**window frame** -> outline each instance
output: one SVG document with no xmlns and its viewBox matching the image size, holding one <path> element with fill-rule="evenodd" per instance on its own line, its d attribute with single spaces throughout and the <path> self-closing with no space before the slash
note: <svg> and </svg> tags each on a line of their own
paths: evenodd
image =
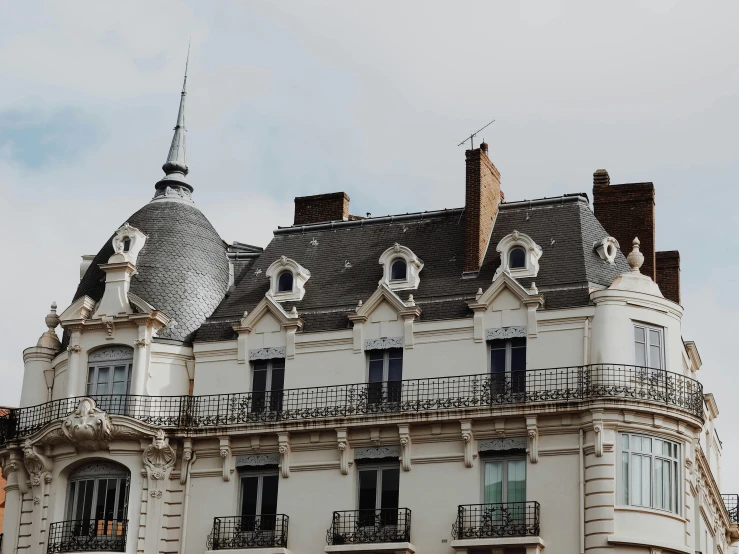
<svg viewBox="0 0 739 554">
<path fill-rule="evenodd" d="M 511 246 L 507 253 L 508 263 L 507 262 L 508 268 L 511 272 L 520 271 L 525 271 L 529 269 L 528 265 L 530 261 L 527 259 L 526 250 L 524 246 L 516 244 Z M 521 251 L 523 254 L 523 265 L 515 267 L 511 264 L 511 257 L 514 251 Z"/>
<path fill-rule="evenodd" d="M 382 508 L 382 471 L 389 469 L 395 469 L 398 473 L 398 490 L 400 487 L 400 476 L 401 470 L 399 462 L 387 462 L 383 462 L 367 464 L 362 464 L 357 466 L 356 490 L 356 502 L 357 510 L 360 511 L 360 500 L 361 488 L 360 473 L 364 471 L 373 471 L 377 474 L 376 487 L 375 511 L 382 510 L 399 509 L 400 503 L 398 498 L 398 508 Z"/>
<path fill-rule="evenodd" d="M 683 495 L 683 466 L 682 462 L 684 450 L 681 443 L 670 438 L 665 438 L 661 436 L 645 434 L 637 432 L 621 431 L 618 435 L 618 453 L 616 461 L 617 469 L 617 483 L 616 506 L 638 509 L 654 510 L 682 517 L 683 512 L 681 499 Z M 649 457 L 650 476 L 649 505 L 633 503 L 634 493 L 634 487 L 632 481 L 633 456 Z M 658 507 L 656 500 L 657 487 L 655 486 L 657 469 L 655 460 L 667 461 L 671 464 L 670 497 L 670 508 Z M 673 457 L 655 452 L 655 440 L 670 444 L 677 454 Z M 632 446 L 633 437 L 650 440 L 650 452 L 646 452 L 634 450 Z M 628 474 L 624 475 L 623 454 L 628 454 Z M 629 436 L 629 448 L 625 450 L 623 436 Z"/>
<path fill-rule="evenodd" d="M 485 490 L 486 484 L 485 480 L 486 468 L 486 463 L 499 462 L 503 462 L 502 482 L 503 486 L 501 493 L 501 504 L 508 504 L 508 466 L 507 462 L 514 461 L 524 462 L 524 500 L 519 502 L 526 502 L 528 497 L 528 488 L 527 484 L 528 478 L 528 459 L 525 453 L 521 454 L 516 453 L 511 455 L 490 453 L 481 455 L 481 481 L 482 485 L 480 489 L 480 503 L 485 505 Z"/>
<path fill-rule="evenodd" d="M 367 351 L 366 361 L 366 380 L 368 392 L 367 401 L 368 405 L 379 405 L 397 403 L 402 401 L 404 349 L 400 347 L 395 348 L 375 349 Z M 379 352 L 383 354 L 382 360 L 383 364 L 381 381 L 370 381 L 371 362 L 377 360 L 372 360 L 372 355 Z M 392 358 L 400 361 L 400 380 L 389 380 L 390 362 L 390 354 L 395 351 L 399 352 L 399 358 Z M 376 392 L 372 389 L 380 383 L 379 391 Z M 374 399 L 377 392 L 379 392 L 379 399 Z M 394 384 L 392 387 L 390 383 Z"/>
<path fill-rule="evenodd" d="M 408 281 L 408 261 L 403 257 L 397 257 L 392 259 L 390 263 L 390 283 L 404 283 Z M 394 268 L 397 263 L 402 263 L 404 267 L 404 276 L 400 278 L 393 277 Z"/>
<path fill-rule="evenodd" d="M 237 503 L 237 510 L 239 513 L 239 517 L 251 517 L 241 512 L 244 498 L 245 479 L 258 477 L 257 491 L 256 508 L 257 513 L 253 515 L 258 518 L 264 515 L 269 516 L 277 515 L 277 513 L 273 514 L 262 514 L 263 484 L 263 480 L 265 476 L 273 477 L 277 477 L 277 500 L 275 504 L 277 506 L 279 501 L 280 479 L 278 468 L 269 469 L 257 468 L 251 469 L 241 469 L 239 472 L 239 485 Z M 275 512 L 278 511 L 276 506 Z"/>
<path fill-rule="evenodd" d="M 281 411 L 283 407 L 285 385 L 284 387 L 284 382 L 286 367 L 285 358 L 272 358 L 264 360 L 253 360 L 251 363 L 251 381 L 250 385 L 251 399 L 251 408 L 253 412 L 259 411 L 260 412 Z M 283 386 L 279 389 L 273 389 L 272 385 L 274 366 L 275 361 L 280 361 L 283 367 L 277 369 L 283 371 Z M 258 371 L 266 371 L 265 390 L 255 390 L 255 378 Z M 262 406 L 261 410 L 256 410 L 255 406 L 257 402 L 257 394 L 262 394 Z M 266 370 L 257 370 L 256 366 L 263 363 L 267 365 Z M 278 403 L 277 410 L 271 409 L 275 403 Z M 273 393 L 281 393 L 275 394 L 273 399 Z"/>
<path fill-rule="evenodd" d="M 525 393 L 526 389 L 526 385 L 528 345 L 527 337 L 511 337 L 503 339 L 491 339 L 487 340 L 487 352 L 488 374 L 493 382 L 496 376 L 504 376 L 504 380 L 505 390 L 509 390 L 514 393 Z M 493 366 L 492 355 L 496 341 L 505 341 L 505 369 L 503 373 L 493 371 Z M 513 340 L 521 338 L 524 342 L 523 348 L 524 350 L 524 369 L 512 371 Z M 516 375 L 516 382 L 520 385 L 514 391 L 514 372 Z"/>
<path fill-rule="evenodd" d="M 276 279 L 277 283 L 276 292 L 278 294 L 287 294 L 295 292 L 295 276 L 293 272 L 289 269 L 285 269 L 278 274 Z M 291 285 L 289 289 L 282 290 L 281 285 L 281 281 L 283 276 L 289 275 L 291 279 Z"/>
<path fill-rule="evenodd" d="M 131 489 L 131 472 L 123 465 L 112 470 L 106 467 L 104 471 L 94 471 L 88 474 L 75 476 L 73 472 L 67 480 L 65 515 L 67 521 L 116 521 L 122 522 L 128 519 L 127 511 L 128 511 Z M 122 493 L 126 493 L 122 507 L 122 517 L 121 521 L 115 517 L 111 519 L 94 517 L 97 506 L 97 498 L 100 485 L 103 480 L 117 480 L 115 497 L 113 501 L 115 512 Z M 86 481 L 93 481 L 93 488 L 88 517 L 84 517 L 80 520 L 76 518 L 77 506 L 80 492 L 79 487 L 74 485 Z M 95 465 L 95 461 L 78 467 L 75 472 L 91 465 Z"/>
<path fill-rule="evenodd" d="M 632 321 L 633 325 L 634 365 L 638 367 L 643 367 L 652 370 L 665 371 L 667 366 L 666 345 L 665 339 L 666 335 L 664 327 L 636 321 Z M 651 363 L 651 357 L 650 350 L 652 346 L 650 340 L 650 332 L 654 332 L 658 333 L 660 341 L 659 347 L 660 351 L 660 367 L 654 367 Z M 637 344 L 644 344 L 644 356 L 645 364 L 641 365 L 637 363 Z M 636 329 L 643 329 L 644 333 L 644 343 L 637 342 L 636 333 Z"/>
</svg>

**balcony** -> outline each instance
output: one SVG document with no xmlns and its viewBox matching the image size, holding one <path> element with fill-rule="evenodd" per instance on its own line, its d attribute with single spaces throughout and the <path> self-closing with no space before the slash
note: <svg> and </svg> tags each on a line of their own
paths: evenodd
<svg viewBox="0 0 739 554">
<path fill-rule="evenodd" d="M 739 494 L 722 494 L 722 499 L 727 510 L 728 511 L 730 520 L 732 524 L 739 524 Z"/>
<path fill-rule="evenodd" d="M 237 550 L 260 549 L 261 553 L 281 554 L 287 552 L 288 527 L 289 517 L 283 514 L 271 515 L 214 517 L 212 533 L 208 536 L 207 545 L 208 551 L 227 550 Z"/>
<path fill-rule="evenodd" d="M 174 429 L 219 429 L 229 425 L 261 425 L 327 418 L 382 417 L 389 415 L 451 410 L 472 410 L 486 407 L 546 403 L 561 403 L 586 402 L 606 399 L 643 402 L 680 409 L 695 417 L 703 418 L 703 391 L 700 383 L 683 375 L 660 370 L 615 364 L 596 365 L 530 370 L 508 377 L 486 374 L 405 380 L 393 383 L 393 387 L 378 388 L 375 383 L 365 383 L 282 390 L 279 403 L 258 402 L 265 393 L 240 393 L 200 396 L 158 396 L 100 395 L 93 397 L 99 406 L 111 415 L 127 416 L 147 424 Z M 33 434 L 52 421 L 62 419 L 75 410 L 83 396 L 57 400 L 36 406 L 10 410 L 0 417 L 0 445 Z"/>
<path fill-rule="evenodd" d="M 125 552 L 126 548 L 127 520 L 111 520 L 94 519 L 90 520 L 74 520 L 52 523 L 49 527 L 47 554 L 79 552 Z"/>
<path fill-rule="evenodd" d="M 411 520 L 411 511 L 406 508 L 390 509 L 339 511 L 333 512 L 332 523 L 327 532 L 327 546 L 324 551 L 331 553 L 354 552 L 387 552 L 412 554 L 416 549 L 410 542 Z"/>
<path fill-rule="evenodd" d="M 540 504 L 534 500 L 529 502 L 495 503 L 458 506 L 457 518 L 452 529 L 453 540 L 451 546 L 458 552 L 466 552 L 471 549 L 484 548 L 493 549 L 521 547 L 536 552 L 545 546 L 540 536 Z"/>
</svg>

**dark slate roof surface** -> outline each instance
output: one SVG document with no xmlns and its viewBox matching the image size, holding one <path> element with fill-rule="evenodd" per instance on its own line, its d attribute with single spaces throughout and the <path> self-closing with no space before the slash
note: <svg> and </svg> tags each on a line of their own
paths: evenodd
<svg viewBox="0 0 739 554">
<path fill-rule="evenodd" d="M 265 274 L 270 264 L 283 255 L 295 260 L 311 272 L 302 301 L 295 304 L 305 324 L 304 332 L 345 329 L 350 327 L 346 314 L 353 311 L 359 299 L 365 301 L 375 291 L 384 271 L 378 261 L 381 254 L 396 242 L 411 249 L 424 263 L 418 290 L 398 292 L 404 300 L 411 293 L 422 310 L 421 317 L 423 321 L 472 317 L 465 300 L 473 298 L 478 288 L 487 289 L 501 260 L 495 248 L 502 238 L 515 230 L 528 234 L 543 250 L 536 282 L 545 298 L 545 309 L 587 305 L 589 301 L 589 285 L 608 287 L 617 275 L 629 269 L 620 250 L 614 265 L 604 262 L 593 249 L 593 243 L 609 236 L 592 213 L 585 199 L 573 195 L 540 201 L 501 204 L 487 253 L 477 277 L 463 279 L 464 210 L 450 210 L 430 216 L 423 214 L 403 220 L 359 223 L 332 228 L 313 226 L 297 227 L 280 230 L 213 314 L 220 322 L 203 325 L 195 340 L 228 340 L 235 336 L 231 326 L 246 310 L 252 310 L 269 289 L 269 281 Z M 521 278 L 520 283 L 528 289 L 533 278 Z M 293 303 L 285 303 L 284 308 L 289 311 Z M 314 238 L 319 245 L 311 245 Z"/>
<path fill-rule="evenodd" d="M 226 255 L 226 245 L 204 215 L 193 205 L 175 201 L 158 200 L 148 203 L 126 220 L 147 235 L 147 240 L 137 259 L 137 272 L 132 278 L 130 291 L 175 320 L 176 324 L 160 331 L 158 337 L 190 342 L 195 332 L 212 313 L 222 300 L 229 283 L 229 267 Z M 105 287 L 105 273 L 99 268 L 99 264 L 106 263 L 112 254 L 111 236 L 96 256 L 80 283 L 73 299 L 86 295 L 97 301 L 102 297 Z"/>
</svg>

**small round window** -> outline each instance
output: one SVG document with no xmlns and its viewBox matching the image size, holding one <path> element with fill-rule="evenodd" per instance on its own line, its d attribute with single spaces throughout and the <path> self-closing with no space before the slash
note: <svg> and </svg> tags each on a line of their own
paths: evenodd
<svg viewBox="0 0 739 554">
<path fill-rule="evenodd" d="M 291 272 L 285 271 L 279 275 L 278 279 L 277 288 L 277 292 L 293 292 L 293 276 Z"/>
<path fill-rule="evenodd" d="M 509 265 L 508 263 L 510 269 L 522 269 L 526 267 L 525 251 L 522 247 L 516 247 L 511 249 L 509 253 Z"/>
<path fill-rule="evenodd" d="M 405 259 L 397 259 L 392 263 L 391 268 L 391 280 L 396 281 L 401 281 L 407 279 L 407 265 Z"/>
</svg>

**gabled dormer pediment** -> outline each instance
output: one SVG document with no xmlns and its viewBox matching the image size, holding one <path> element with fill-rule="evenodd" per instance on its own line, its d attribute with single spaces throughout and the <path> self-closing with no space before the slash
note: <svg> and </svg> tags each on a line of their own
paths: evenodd
<svg viewBox="0 0 739 554">
<path fill-rule="evenodd" d="M 544 304 L 544 299 L 533 282 L 531 288 L 527 290 L 506 272 L 498 275 L 486 291 L 479 291 L 476 299 L 467 302 L 469 307 L 474 313 L 474 340 L 481 343 L 484 339 L 484 313 L 496 308 L 496 304 L 503 310 L 526 309 L 527 336 L 532 338 L 537 336 L 537 309 Z"/>
<path fill-rule="evenodd" d="M 276 323 L 274 332 L 284 332 L 285 357 L 289 359 L 293 358 L 295 353 L 295 333 L 303 327 L 303 322 L 294 306 L 290 312 L 285 311 L 281 305 L 270 295 L 266 295 L 251 312 L 245 312 L 240 321 L 232 326 L 238 335 L 238 353 L 237 358 L 239 363 L 245 363 L 248 356 L 248 337 L 256 331 L 260 323 L 266 318 Z M 257 348 L 264 348 L 265 344 L 259 344 Z"/>
<path fill-rule="evenodd" d="M 416 305 L 411 294 L 405 302 L 382 281 L 379 286 L 366 302 L 360 301 L 355 312 L 348 314 L 349 320 L 353 322 L 353 340 L 355 353 L 361 353 L 364 349 L 364 338 L 367 333 L 365 327 L 369 325 L 378 325 L 381 331 L 374 330 L 374 337 L 370 334 L 368 338 L 385 338 L 390 337 L 384 330 L 388 323 L 396 327 L 397 334 L 403 336 L 396 336 L 392 338 L 401 339 L 405 348 L 413 348 L 414 344 L 413 331 L 413 322 L 421 313 L 421 309 Z M 398 319 L 403 321 L 398 323 Z"/>
<path fill-rule="evenodd" d="M 61 325 L 62 324 L 86 320 L 90 318 L 96 303 L 93 299 L 85 295 L 75 300 L 59 317 Z"/>
</svg>

